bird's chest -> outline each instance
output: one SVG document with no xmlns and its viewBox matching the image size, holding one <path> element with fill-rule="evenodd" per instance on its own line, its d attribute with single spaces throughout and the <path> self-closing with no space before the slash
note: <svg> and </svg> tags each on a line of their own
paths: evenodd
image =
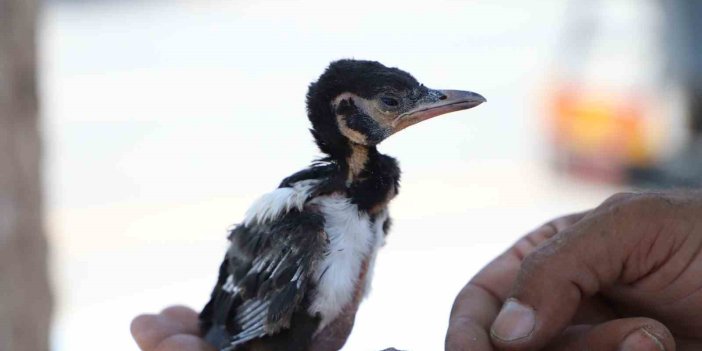
<svg viewBox="0 0 702 351">
<path fill-rule="evenodd" d="M 384 241 L 383 224 L 387 218 L 387 211 L 374 215 L 370 215 L 364 211 L 359 211 L 358 206 L 352 203 L 347 197 L 340 195 L 330 195 L 315 199 L 310 204 L 317 207 L 325 219 L 325 231 L 329 239 L 328 253 L 315 269 L 316 294 L 308 312 L 321 315 L 320 330 L 339 315 L 342 310 L 350 304 L 355 303 L 366 291 L 376 253 Z"/>
</svg>

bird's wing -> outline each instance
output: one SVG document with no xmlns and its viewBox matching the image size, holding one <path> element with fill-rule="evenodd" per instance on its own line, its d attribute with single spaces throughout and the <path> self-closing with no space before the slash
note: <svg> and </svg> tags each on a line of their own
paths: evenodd
<svg viewBox="0 0 702 351">
<path fill-rule="evenodd" d="M 309 281 L 317 262 L 324 256 L 328 247 L 328 239 L 324 231 L 324 219 L 322 215 L 307 209 L 300 211 L 294 209 L 270 221 L 238 226 L 233 229 L 230 235 L 231 246 L 220 269 L 220 276 L 210 301 L 201 314 L 202 325 L 207 338 L 221 349 L 230 350 L 253 339 L 274 334 L 290 326 L 292 315 L 304 305 L 303 300 L 310 285 Z"/>
</svg>

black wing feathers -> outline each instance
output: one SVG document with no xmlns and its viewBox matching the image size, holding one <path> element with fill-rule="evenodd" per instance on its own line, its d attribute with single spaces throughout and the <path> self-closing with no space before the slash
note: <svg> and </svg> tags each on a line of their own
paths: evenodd
<svg viewBox="0 0 702 351">
<path fill-rule="evenodd" d="M 334 173 L 338 173 L 338 166 L 333 163 L 321 162 L 299 171 L 287 177 L 280 183 L 279 188 L 286 187 L 292 187 L 293 184 L 302 180 L 317 179 L 328 180 L 326 179 L 333 178 Z"/>
<path fill-rule="evenodd" d="M 212 298 L 201 314 L 201 325 L 209 340 L 222 350 L 232 350 L 250 340 L 276 334 L 282 330 L 289 327 L 295 313 L 306 308 L 304 301 L 307 291 L 311 288 L 310 279 L 317 261 L 323 257 L 327 249 L 327 238 L 324 232 L 324 218 L 320 214 L 308 211 L 301 212 L 294 210 L 277 219 L 266 223 L 235 227 L 230 234 L 231 245 L 220 270 L 220 276 L 212 294 Z"/>
<path fill-rule="evenodd" d="M 338 191 L 345 191 L 345 176 L 348 170 L 342 169 L 340 165 L 334 162 L 329 162 L 321 160 L 311 166 L 292 175 L 286 178 L 280 183 L 279 188 L 286 187 L 291 187 L 294 183 L 305 180 L 316 179 L 321 181 L 310 195 L 312 197 L 328 194 Z"/>
</svg>

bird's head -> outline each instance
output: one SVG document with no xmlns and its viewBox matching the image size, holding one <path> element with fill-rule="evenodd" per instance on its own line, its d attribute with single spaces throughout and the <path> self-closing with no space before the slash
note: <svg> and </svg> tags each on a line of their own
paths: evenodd
<svg viewBox="0 0 702 351">
<path fill-rule="evenodd" d="M 334 158 L 347 157 L 352 143 L 369 146 L 374 146 L 400 130 L 433 117 L 460 110 L 472 108 L 486 101 L 481 95 L 472 92 L 453 90 L 436 90 L 425 87 L 408 73 L 396 68 L 387 67 L 377 62 L 346 59 L 332 62 L 318 80 L 310 85 L 307 97 L 308 115 L 313 127 L 311 131 L 320 149 Z"/>
</svg>

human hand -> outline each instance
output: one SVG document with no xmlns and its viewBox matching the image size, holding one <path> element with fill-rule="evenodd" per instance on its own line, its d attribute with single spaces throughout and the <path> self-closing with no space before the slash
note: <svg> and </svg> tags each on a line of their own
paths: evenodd
<svg viewBox="0 0 702 351">
<path fill-rule="evenodd" d="M 215 351 L 214 347 L 201 338 L 198 326 L 198 313 L 186 306 L 170 306 L 158 314 L 145 314 L 137 316 L 131 323 L 131 334 L 142 351 Z M 310 347 L 310 351 L 321 351 L 338 350 L 343 346 L 351 331 L 358 306 L 359 300 L 357 300 L 334 321 L 334 322 L 317 334 Z M 268 348 L 255 342 L 250 346 L 254 350 L 268 350 Z"/>
<path fill-rule="evenodd" d="M 556 219 L 525 236 L 506 252 L 489 264 L 462 289 L 455 301 L 446 338 L 446 349 L 450 351 L 529 350 L 654 350 L 702 350 L 702 192 L 652 194 L 618 194 L 593 210 Z"/>
<path fill-rule="evenodd" d="M 152 314 L 146 314 L 138 316 L 131 322 L 131 334 L 142 351 L 215 351 L 215 348 L 206 342 L 199 336 L 198 323 L 198 313 L 188 307 L 180 306 L 172 306 L 165 309 L 160 313 L 156 315 Z"/>
</svg>

